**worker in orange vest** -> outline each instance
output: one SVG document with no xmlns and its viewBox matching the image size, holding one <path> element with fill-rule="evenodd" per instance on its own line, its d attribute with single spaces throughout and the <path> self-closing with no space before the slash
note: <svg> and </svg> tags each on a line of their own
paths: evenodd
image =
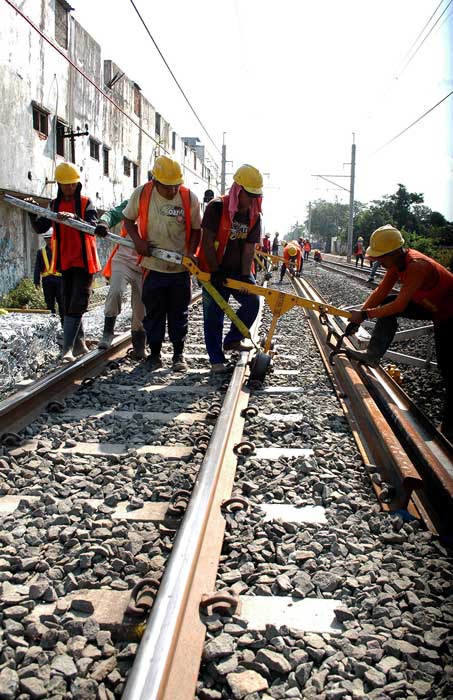
<svg viewBox="0 0 453 700">
<path fill-rule="evenodd" d="M 301 268 L 302 258 L 301 248 L 296 241 L 289 241 L 285 246 L 283 252 L 283 257 L 285 261 L 282 265 L 280 273 L 280 277 L 279 284 L 281 284 L 287 268 L 299 276 Z"/>
<path fill-rule="evenodd" d="M 53 225 L 52 244 L 52 259 L 50 267 L 50 273 L 62 272 L 62 280 L 64 316 L 62 358 L 64 362 L 71 362 L 76 355 L 85 353 L 89 350 L 85 344 L 82 317 L 88 308 L 94 274 L 100 270 L 95 238 L 64 224 L 65 220 L 76 218 L 95 226 L 97 217 L 96 209 L 89 198 L 81 194 L 82 186 L 78 169 L 73 163 L 63 162 L 55 168 L 55 179 L 58 184 L 57 197 L 50 204 L 50 209 L 58 214 L 61 222 L 52 222 L 44 216 L 29 215 L 34 229 L 39 234 L 45 233 Z"/>
<path fill-rule="evenodd" d="M 173 346 L 172 369 L 178 372 L 187 370 L 187 364 L 184 357 L 184 345 L 188 329 L 188 308 L 191 297 L 191 286 L 190 273 L 180 264 L 165 261 L 149 256 L 150 246 L 194 257 L 200 239 L 201 227 L 200 204 L 195 194 L 183 185 L 183 174 L 179 163 L 163 155 L 156 159 L 152 172 L 153 180 L 134 190 L 123 212 L 125 229 L 132 240 L 140 257 L 140 264 L 145 269 L 142 295 L 145 311 L 143 323 L 151 353 L 148 359 L 149 369 L 153 371 L 162 367 L 161 351 L 167 324 L 169 339 Z"/>
<path fill-rule="evenodd" d="M 142 299 L 143 273 L 135 250 L 117 244 L 113 249 L 102 272 L 105 278 L 110 281 L 109 290 L 105 303 L 103 336 L 98 346 L 102 350 L 110 347 L 114 336 L 114 330 L 117 317 L 121 312 L 123 294 L 128 283 L 131 289 L 131 307 L 132 311 L 131 326 L 131 339 L 135 358 L 141 360 L 145 358 L 145 350 L 146 338 L 143 323 L 145 309 Z M 124 199 L 120 204 L 105 212 L 98 221 L 95 232 L 98 236 L 105 237 L 109 230 L 124 220 L 123 212 L 129 201 Z M 121 237 L 127 237 L 127 231 L 123 225 L 121 232 Z"/>
</svg>

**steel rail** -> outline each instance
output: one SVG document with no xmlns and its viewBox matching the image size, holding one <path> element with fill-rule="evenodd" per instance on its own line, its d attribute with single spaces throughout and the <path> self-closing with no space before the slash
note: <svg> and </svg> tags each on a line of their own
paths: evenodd
<svg viewBox="0 0 453 700">
<path fill-rule="evenodd" d="M 170 669 L 172 654 L 181 625 L 181 620 L 184 608 L 196 570 L 196 562 L 206 530 L 210 512 L 213 506 L 217 485 L 221 475 L 222 465 L 232 429 L 237 414 L 236 409 L 243 386 L 247 365 L 242 359 L 235 368 L 223 405 L 220 417 L 215 427 L 190 500 L 188 508 L 165 570 L 151 614 L 123 695 L 121 700 L 156 700 L 166 697 L 166 687 L 170 680 Z"/>
<path fill-rule="evenodd" d="M 62 366 L 51 373 L 37 380 L 0 402 L 0 436 L 8 432 L 16 432 L 28 424 L 47 407 L 50 401 L 58 399 L 78 388 L 77 382 L 92 376 L 96 373 L 110 361 L 125 354 L 131 342 L 131 337 L 129 332 L 120 335 L 115 338 L 110 348 L 105 350 L 94 349 L 70 363 Z"/>
<path fill-rule="evenodd" d="M 424 515 L 427 526 L 442 534 L 451 534 L 453 530 L 453 452 L 450 443 L 432 424 L 395 381 L 381 368 L 373 369 L 351 362 L 343 356 L 335 359 L 335 367 L 349 397 L 363 410 L 367 401 L 357 397 L 365 387 L 374 404 L 372 414 L 375 419 L 375 427 L 364 433 L 365 442 L 374 450 L 390 452 L 391 462 L 384 462 L 393 474 L 398 473 L 404 487 L 405 499 L 412 498 L 419 513 Z M 307 281 L 294 280 L 294 285 L 302 287 L 304 296 L 309 293 Z M 319 324 L 323 337 L 327 335 L 325 328 Z M 356 412 L 356 420 L 363 423 L 363 418 Z M 313 290 L 312 294 L 317 298 L 321 296 Z M 349 380 L 343 384 L 349 374 Z"/>
<path fill-rule="evenodd" d="M 244 419 L 239 417 L 240 411 L 247 405 L 249 392 L 243 388 L 247 370 L 247 353 L 241 353 L 227 390 L 220 416 L 213 431 L 209 445 L 201 466 L 184 519 L 179 529 L 131 671 L 121 700 L 193 700 L 206 629 L 200 620 L 199 609 L 202 594 L 210 591 L 214 585 L 222 545 L 225 520 L 220 508 L 222 500 L 230 496 L 233 485 L 237 461 L 232 449 L 235 441 L 240 441 Z M 251 334 L 256 339 L 264 305 L 260 299 L 260 310 Z"/>
</svg>

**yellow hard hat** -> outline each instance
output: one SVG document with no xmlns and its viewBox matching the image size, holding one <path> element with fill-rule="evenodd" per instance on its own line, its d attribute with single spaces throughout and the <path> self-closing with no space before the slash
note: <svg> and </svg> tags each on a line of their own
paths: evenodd
<svg viewBox="0 0 453 700">
<path fill-rule="evenodd" d="M 156 158 L 152 172 L 153 178 L 161 184 L 169 186 L 174 186 L 182 184 L 184 180 L 182 171 L 179 163 L 166 156 L 163 155 Z"/>
<path fill-rule="evenodd" d="M 400 231 L 389 224 L 387 224 L 375 230 L 372 234 L 370 240 L 370 245 L 365 253 L 372 258 L 376 258 L 397 250 L 404 245 L 404 240 Z"/>
<path fill-rule="evenodd" d="M 286 249 L 289 256 L 292 257 L 297 255 L 297 247 L 293 244 L 289 244 Z"/>
<path fill-rule="evenodd" d="M 260 172 L 255 167 L 245 164 L 238 168 L 233 177 L 234 182 L 243 187 L 246 192 L 255 195 L 263 195 L 263 178 Z"/>
<path fill-rule="evenodd" d="M 58 165 L 55 170 L 55 180 L 60 184 L 74 184 L 80 182 L 80 174 L 78 170 L 75 165 L 71 163 L 63 162 Z"/>
</svg>

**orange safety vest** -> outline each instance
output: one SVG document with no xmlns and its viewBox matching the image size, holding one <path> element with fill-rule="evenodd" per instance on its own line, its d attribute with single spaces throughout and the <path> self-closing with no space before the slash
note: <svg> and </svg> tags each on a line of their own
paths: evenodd
<svg viewBox="0 0 453 700">
<path fill-rule="evenodd" d="M 86 256 L 88 273 L 93 274 L 100 270 L 100 263 L 98 258 L 95 238 L 80 232 L 80 234 L 83 238 L 85 252 Z M 50 267 L 50 274 L 56 274 L 57 269 L 58 247 L 58 239 L 56 231 L 56 227 L 59 223 L 53 223 L 53 232 L 51 241 L 52 249 L 52 261 Z M 85 213 L 89 198 L 81 195 L 81 218 L 84 219 Z M 64 225 L 64 221 L 60 223 Z"/>
<path fill-rule="evenodd" d="M 449 272 L 446 268 L 436 261 L 421 253 L 413 249 L 408 249 L 405 258 L 405 266 L 403 270 L 399 272 L 399 278 L 404 285 L 410 265 L 416 263 L 417 260 L 423 260 L 429 264 L 435 273 L 434 282 L 430 287 L 418 289 L 413 295 L 411 301 L 425 308 L 433 314 L 433 320 L 438 321 L 445 320 L 453 316 L 453 274 Z"/>
<path fill-rule="evenodd" d="M 144 184 L 140 194 L 138 218 L 137 219 L 137 226 L 139 235 L 143 240 L 147 240 L 149 208 L 154 184 L 153 180 Z M 185 221 L 186 233 L 185 238 L 186 246 L 189 246 L 191 234 L 191 211 L 190 190 L 184 186 L 180 186 L 179 190 L 185 214 Z M 111 266 L 112 260 L 120 245 L 116 243 L 103 270 L 103 275 L 108 278 L 111 276 Z M 120 235 L 125 238 L 128 235 L 126 230 L 123 225 Z M 137 264 L 140 264 L 143 256 L 137 256 Z"/>
<path fill-rule="evenodd" d="M 289 244 L 292 245 L 297 249 L 296 259 L 298 268 L 300 266 L 301 256 L 301 250 L 299 245 L 293 242 Z M 285 247 L 283 251 L 283 255 L 285 262 L 286 265 L 288 265 L 290 258 L 288 251 L 287 253 L 288 246 L 285 246 Z"/>
<path fill-rule="evenodd" d="M 44 271 L 41 275 L 42 278 L 49 276 L 56 276 L 61 277 L 61 272 L 55 272 L 53 273 L 50 271 L 51 265 L 48 258 L 47 254 L 46 247 L 45 247 L 41 249 L 41 251 L 45 268 L 45 273 Z M 53 250 L 55 246 L 53 244 L 52 246 L 53 241 L 51 240 L 52 254 L 53 256 Z"/>
<path fill-rule="evenodd" d="M 232 221 L 231 220 L 228 207 L 229 203 L 229 195 L 224 195 L 221 197 L 222 201 L 222 214 L 215 241 L 217 263 L 220 266 L 222 260 L 226 249 L 231 232 Z M 209 267 L 206 260 L 203 244 L 201 239 L 197 252 L 197 256 L 199 261 L 199 267 L 202 271 L 209 272 Z M 248 234 L 252 230 L 258 219 L 259 214 L 250 221 L 248 228 Z"/>
</svg>

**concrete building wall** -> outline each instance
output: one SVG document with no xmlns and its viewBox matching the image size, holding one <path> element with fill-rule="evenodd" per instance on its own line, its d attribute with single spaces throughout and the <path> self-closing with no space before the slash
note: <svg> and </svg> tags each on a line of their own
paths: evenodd
<svg viewBox="0 0 453 700">
<path fill-rule="evenodd" d="M 20 10 L 43 34 L 54 42 L 71 62 L 81 70 L 115 102 L 127 116 L 109 101 L 12 8 L 5 3 L 0 4 L 0 117 L 4 127 L 0 133 L 0 268 L 0 295 L 6 293 L 23 277 L 31 274 L 39 241 L 24 213 L 5 204 L 1 197 L 2 192 L 32 196 L 44 205 L 55 196 L 54 171 L 57 164 L 71 158 L 71 139 L 64 139 L 64 155 L 57 154 L 57 121 L 67 129 L 90 133 L 75 137 L 75 163 L 80 168 L 83 190 L 101 211 L 129 197 L 134 185 L 146 182 L 156 155 L 167 153 L 182 164 L 186 183 L 202 201 L 204 192 L 209 187 L 218 192 L 220 168 L 206 148 L 206 157 L 214 163 L 209 183 L 199 147 L 195 162 L 193 148 L 187 146 L 165 118 L 160 114 L 160 135 L 156 134 L 157 111 L 132 80 L 123 74 L 119 66 L 102 55 L 101 47 L 68 12 L 67 17 L 67 48 L 61 47 L 61 19 L 68 4 L 63 0 L 22 0 Z M 47 116 L 47 135 L 33 127 L 33 108 L 41 109 Z M 103 149 L 108 152 L 108 174 L 104 173 Z M 117 80 L 109 87 L 116 75 Z"/>
</svg>

